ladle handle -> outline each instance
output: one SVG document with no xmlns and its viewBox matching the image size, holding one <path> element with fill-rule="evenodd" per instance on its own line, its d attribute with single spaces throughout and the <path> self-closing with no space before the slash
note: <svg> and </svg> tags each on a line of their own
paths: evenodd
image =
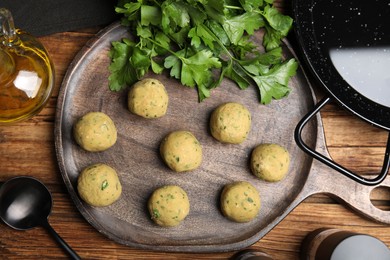
<svg viewBox="0 0 390 260">
<path fill-rule="evenodd" d="M 49 221 L 45 221 L 43 224 L 43 226 L 52 236 L 60 245 L 72 258 L 73 259 L 77 260 L 81 260 L 80 256 L 62 239 L 59 235 L 51 226 L 48 222 Z"/>
</svg>

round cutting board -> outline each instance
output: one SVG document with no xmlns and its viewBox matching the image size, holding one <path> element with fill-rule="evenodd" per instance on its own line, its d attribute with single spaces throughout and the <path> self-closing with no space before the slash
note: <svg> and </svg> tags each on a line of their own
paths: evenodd
<svg viewBox="0 0 390 260">
<path fill-rule="evenodd" d="M 304 185 L 311 166 L 312 158 L 303 153 L 294 143 L 294 130 L 299 120 L 314 107 L 313 93 L 300 68 L 290 82 L 291 92 L 288 97 L 265 106 L 260 104 L 256 87 L 252 86 L 245 90 L 241 90 L 231 81 L 225 78 L 220 87 L 212 90 L 211 97 L 199 104 L 196 90 L 183 86 L 176 80 L 164 75 L 146 75 L 160 80 L 166 87 L 169 97 L 169 106 L 166 116 L 155 119 L 144 119 L 129 112 L 127 108 L 127 89 L 119 92 L 109 91 L 108 84 L 110 58 L 108 54 L 111 46 L 111 42 L 129 36 L 126 29 L 118 24 L 114 24 L 101 32 L 82 49 L 71 64 L 65 77 L 59 94 L 56 119 L 56 150 L 62 177 L 75 204 L 87 221 L 99 231 L 114 241 L 130 246 L 152 250 L 192 252 L 211 252 L 241 249 L 255 242 L 267 233 L 287 214 L 286 209 L 294 201 Z M 77 179 L 82 168 L 94 163 L 105 163 L 116 169 L 124 189 L 119 200 L 107 207 L 92 207 L 83 202 L 77 194 Z M 179 173 L 172 172 L 162 161 L 159 154 L 159 146 L 164 136 L 175 130 L 186 130 L 192 132 L 201 143 L 203 151 L 203 162 L 199 168 L 191 172 Z M 225 102 L 238 102 L 247 107 L 252 114 L 252 127 L 247 140 L 240 144 L 222 144 L 212 137 L 209 130 L 209 120 L 211 113 L 216 107 Z M 179 185 L 188 193 L 191 207 L 189 215 L 179 226 L 171 228 L 158 227 L 151 219 L 146 207 L 148 198 L 155 189 L 166 184 Z M 72 127 L 78 118 L 91 111 L 101 111 L 110 116 L 116 125 L 118 132 L 117 144 L 103 152 L 93 153 L 82 150 L 75 142 L 72 133 Z M 236 223 L 225 218 L 221 213 L 219 206 L 219 198 L 223 186 L 234 181 L 248 181 L 258 189 L 262 203 L 259 214 L 253 221 L 246 223 Z M 254 147 L 262 143 L 277 143 L 285 147 L 291 155 L 291 162 L 289 172 L 286 178 L 280 182 L 270 183 L 260 180 L 251 174 L 249 166 L 250 154 Z M 316 142 L 317 126 L 315 122 L 307 127 L 306 141 L 314 146 Z M 290 49 L 285 43 L 283 49 L 285 58 L 294 57 Z M 255 38 L 260 47 L 262 36 L 260 32 Z"/>
</svg>

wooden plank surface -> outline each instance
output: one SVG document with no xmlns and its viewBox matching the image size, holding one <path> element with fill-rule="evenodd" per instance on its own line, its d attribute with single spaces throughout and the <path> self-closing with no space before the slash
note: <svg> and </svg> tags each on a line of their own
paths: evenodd
<svg viewBox="0 0 390 260">
<path fill-rule="evenodd" d="M 139 250 L 114 243 L 99 233 L 85 221 L 70 199 L 59 172 L 55 155 L 54 142 L 54 114 L 59 87 L 65 72 L 75 55 L 88 40 L 97 32 L 98 28 L 84 31 L 60 33 L 40 38 L 47 48 L 54 62 L 56 71 L 56 87 L 52 97 L 45 109 L 31 120 L 10 126 L 0 126 L 0 182 L 19 175 L 29 175 L 37 177 L 47 184 L 54 197 L 54 207 L 49 220 L 53 227 L 80 255 L 84 259 L 229 259 L 235 252 L 212 254 L 200 254 L 168 253 Z M 275 259 L 298 259 L 302 239 L 310 232 L 318 228 L 329 227 L 364 233 L 375 236 L 390 246 L 390 226 L 374 222 L 358 215 L 325 195 L 316 195 L 307 199 L 297 207 L 278 225 L 263 238 L 251 247 L 268 253 Z M 333 159 L 361 174 L 374 174 L 380 171 L 387 136 L 386 132 L 365 123 L 343 110 L 335 104 L 329 104 L 321 113 L 323 120 L 328 149 Z M 16 231 L 0 223 L 0 259 L 67 259 L 66 255 L 42 228 L 37 228 L 27 231 Z M 390 193 L 388 189 L 382 189 L 372 194 L 374 204 L 386 211 L 390 211 Z M 316 93 L 323 95 L 322 91 L 315 86 Z"/>
</svg>

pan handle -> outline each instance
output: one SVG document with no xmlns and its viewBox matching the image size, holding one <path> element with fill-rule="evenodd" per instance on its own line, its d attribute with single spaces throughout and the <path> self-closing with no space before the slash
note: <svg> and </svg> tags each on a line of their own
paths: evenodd
<svg viewBox="0 0 390 260">
<path fill-rule="evenodd" d="M 334 161 L 312 149 L 306 145 L 302 138 L 302 133 L 304 126 L 332 99 L 329 97 L 325 97 L 315 106 L 313 110 L 304 117 L 301 120 L 297 125 L 294 135 L 296 143 L 302 150 L 310 155 L 314 158 L 327 165 L 333 169 L 339 172 L 353 180 L 361 184 L 372 186 L 380 184 L 386 178 L 388 170 L 390 166 L 390 159 L 389 161 L 390 153 L 390 131 L 389 134 L 383 164 L 382 169 L 379 175 L 374 178 L 366 178 L 358 175 Z"/>
</svg>

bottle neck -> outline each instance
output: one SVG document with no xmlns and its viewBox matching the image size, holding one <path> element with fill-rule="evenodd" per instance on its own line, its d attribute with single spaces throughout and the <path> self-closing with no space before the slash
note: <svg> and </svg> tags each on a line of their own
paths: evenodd
<svg viewBox="0 0 390 260">
<path fill-rule="evenodd" d="M 15 64 L 13 59 L 10 55 L 7 50 L 10 47 L 12 47 L 13 43 L 17 41 L 18 37 L 15 30 L 13 19 L 11 14 L 8 10 L 4 8 L 0 8 L 0 66 L 0 84 L 4 82 L 14 71 L 15 67 Z"/>
<path fill-rule="evenodd" d="M 17 41 L 17 36 L 12 15 L 10 11 L 4 8 L 0 8 L 0 42 L 5 46 L 11 46 L 13 42 Z"/>
</svg>

